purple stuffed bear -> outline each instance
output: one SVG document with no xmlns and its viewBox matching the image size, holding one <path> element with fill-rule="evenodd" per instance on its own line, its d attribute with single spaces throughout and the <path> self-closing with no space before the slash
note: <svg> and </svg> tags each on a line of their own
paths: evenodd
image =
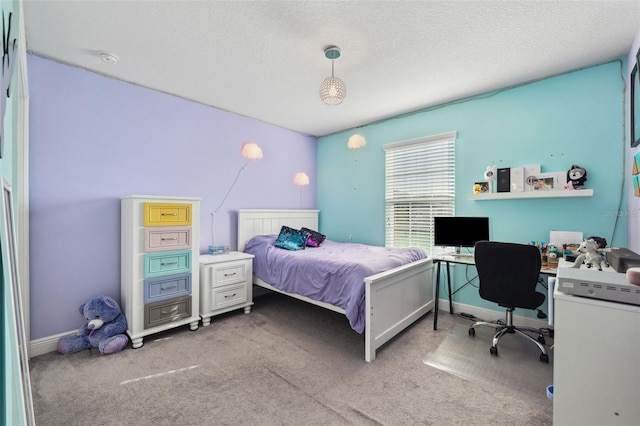
<svg viewBox="0 0 640 426">
<path fill-rule="evenodd" d="M 127 321 L 118 304 L 114 299 L 108 296 L 97 296 L 79 307 L 80 312 L 84 317 L 89 322 L 74 335 L 64 336 L 58 340 L 57 348 L 58 352 L 62 354 L 74 353 L 82 350 L 97 347 L 102 354 L 112 354 L 120 351 L 128 344 L 128 338 L 125 332 L 127 328 Z"/>
</svg>

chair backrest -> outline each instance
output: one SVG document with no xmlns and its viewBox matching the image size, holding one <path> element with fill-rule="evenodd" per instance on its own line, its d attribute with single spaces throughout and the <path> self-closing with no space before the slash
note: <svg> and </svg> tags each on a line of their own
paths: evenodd
<svg viewBox="0 0 640 426">
<path fill-rule="evenodd" d="M 535 291 L 541 267 L 541 258 L 539 250 L 535 246 L 513 243 L 486 241 L 481 241 L 476 243 L 474 251 L 475 262 L 479 278 L 480 286 L 479 292 L 481 297 L 505 307 L 535 309 L 540 305 L 540 294 Z"/>
</svg>

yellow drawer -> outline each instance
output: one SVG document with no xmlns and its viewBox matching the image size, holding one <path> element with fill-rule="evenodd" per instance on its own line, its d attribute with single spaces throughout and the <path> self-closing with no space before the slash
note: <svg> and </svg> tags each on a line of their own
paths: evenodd
<svg viewBox="0 0 640 426">
<path fill-rule="evenodd" d="M 192 204 L 170 203 L 158 203 L 148 202 L 144 204 L 144 226 L 190 226 L 192 223 Z"/>
</svg>

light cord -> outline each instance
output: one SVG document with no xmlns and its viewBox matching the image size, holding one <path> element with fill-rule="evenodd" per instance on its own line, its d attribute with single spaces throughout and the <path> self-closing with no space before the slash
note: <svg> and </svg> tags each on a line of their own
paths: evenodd
<svg viewBox="0 0 640 426">
<path fill-rule="evenodd" d="M 216 242 L 215 241 L 215 215 L 224 204 L 226 200 L 235 186 L 243 170 L 250 164 L 250 159 L 240 168 L 232 184 L 219 205 L 211 214 L 211 236 L 212 246 L 215 246 Z"/>
</svg>

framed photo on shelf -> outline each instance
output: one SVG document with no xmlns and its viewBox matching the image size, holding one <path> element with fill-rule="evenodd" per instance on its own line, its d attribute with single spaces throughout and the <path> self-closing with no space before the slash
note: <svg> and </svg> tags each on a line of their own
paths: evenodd
<svg viewBox="0 0 640 426">
<path fill-rule="evenodd" d="M 525 187 L 529 187 L 528 191 L 546 191 L 561 190 L 563 185 L 566 183 L 566 172 L 547 172 L 545 173 L 540 173 L 536 175 L 528 176 L 525 181 Z"/>
<path fill-rule="evenodd" d="M 474 183 L 473 192 L 475 194 L 479 194 L 486 193 L 490 192 L 489 182 L 485 181 L 483 182 L 476 182 Z"/>
<path fill-rule="evenodd" d="M 533 181 L 532 185 L 533 191 L 544 191 L 557 190 L 557 182 L 556 178 L 551 176 L 552 177 L 536 177 Z"/>
</svg>

